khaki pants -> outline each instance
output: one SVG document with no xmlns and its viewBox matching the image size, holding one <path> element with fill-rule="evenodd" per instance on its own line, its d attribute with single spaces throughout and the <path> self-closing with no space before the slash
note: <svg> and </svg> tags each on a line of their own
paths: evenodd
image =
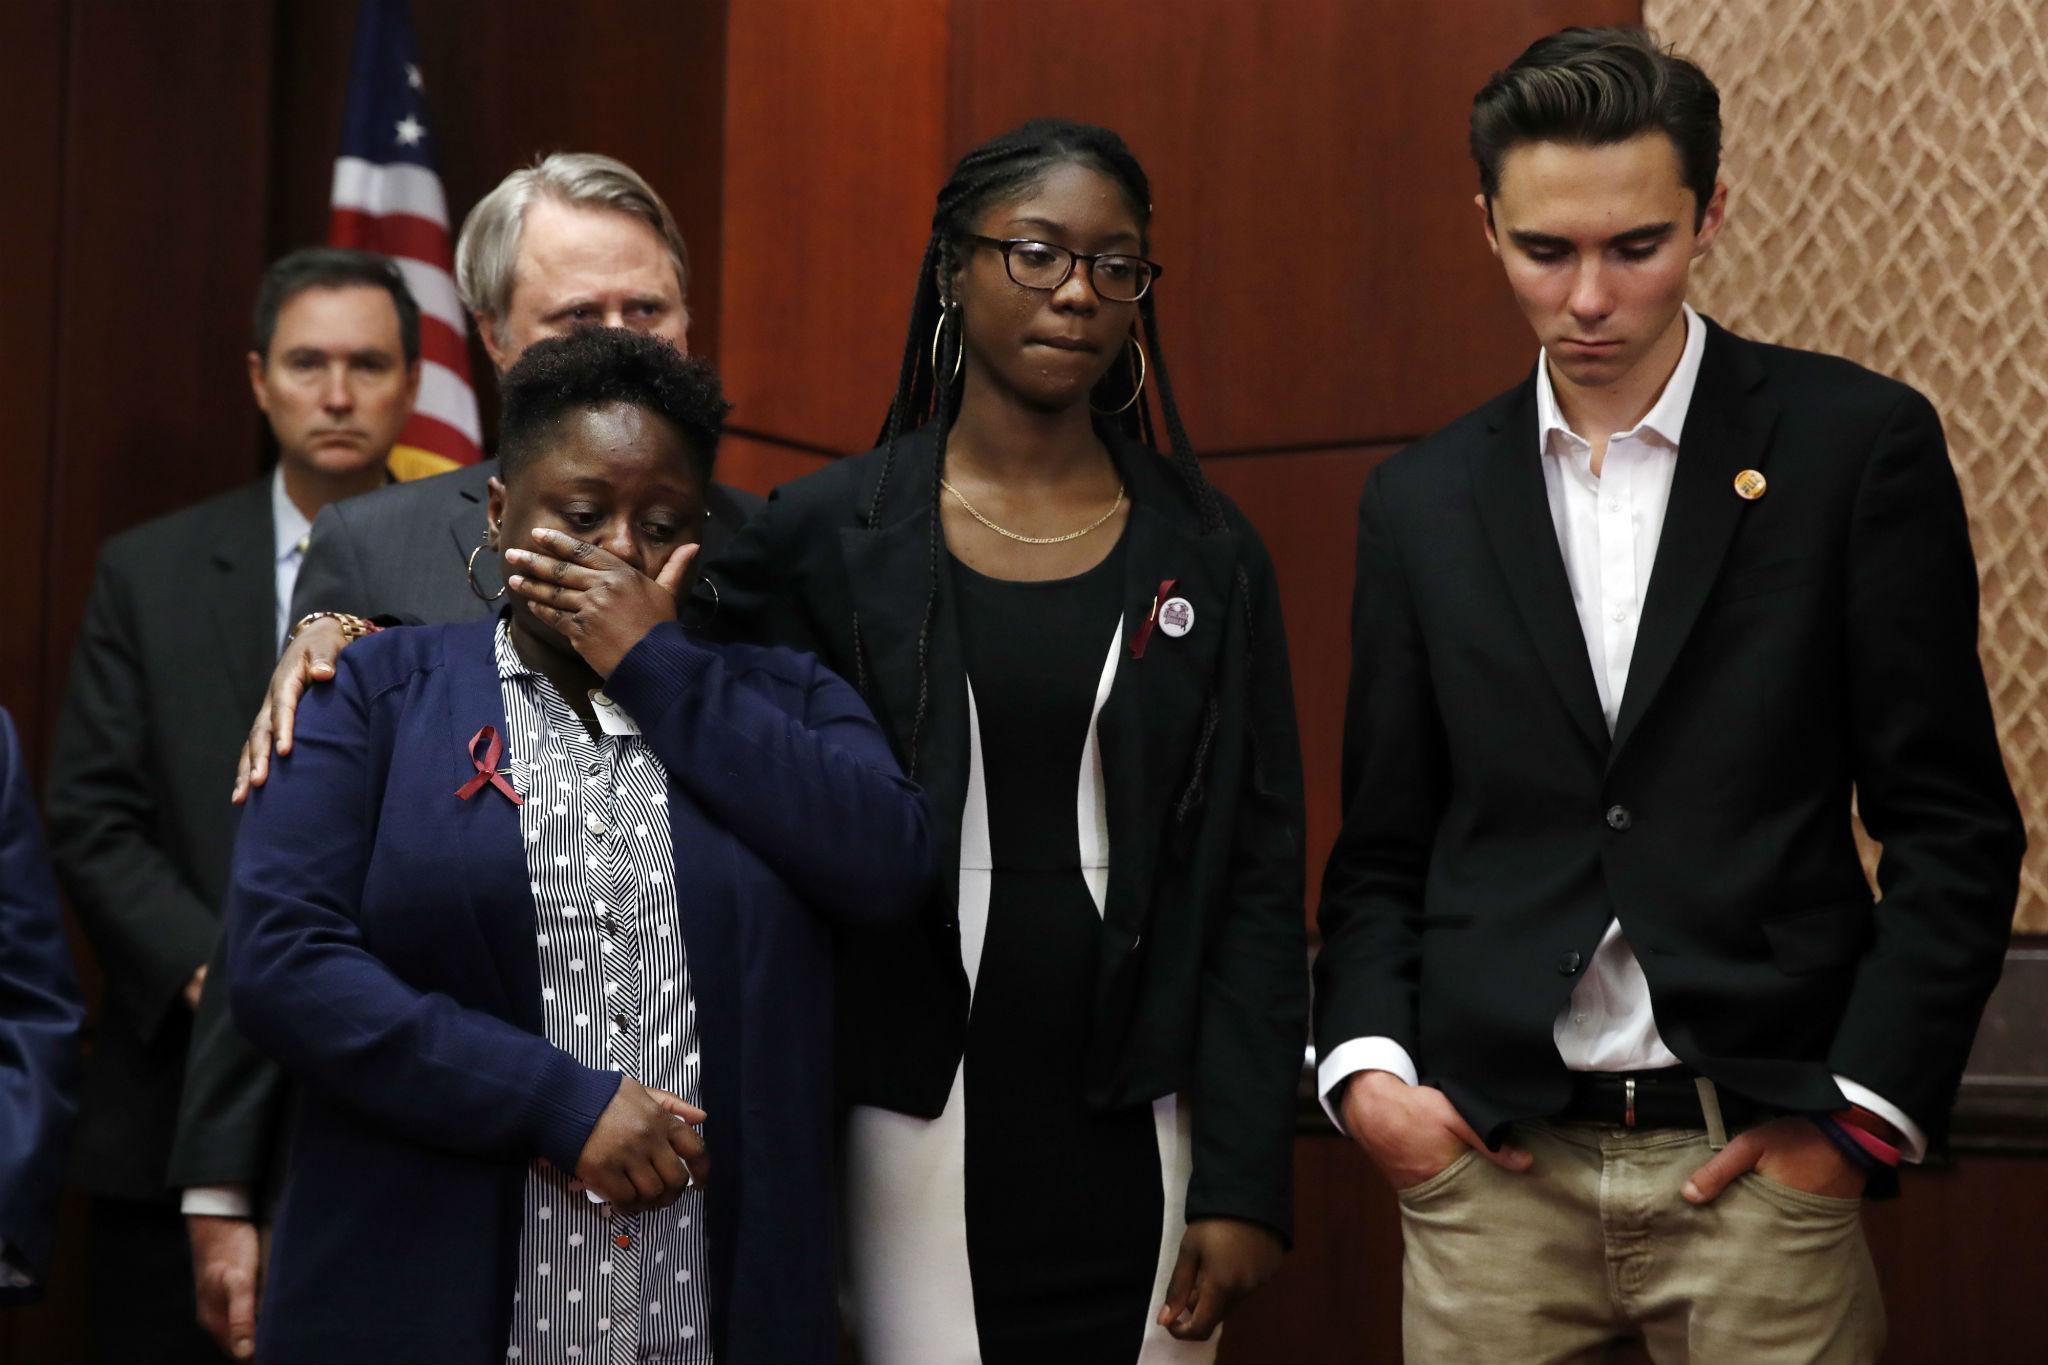
<svg viewBox="0 0 2048 1365">
<path fill-rule="evenodd" d="M 1860 1220 L 1860 1201 L 1806 1193 L 1746 1173 L 1706 1207 L 1689 1206 L 1680 1195 L 1681 1184 L 1712 1155 L 1704 1133 L 1691 1130 L 1628 1130 L 1592 1124 L 1540 1122 L 1516 1126 L 1511 1141 L 1533 1153 L 1534 1169 L 1518 1176 L 1468 1152 L 1438 1175 L 1399 1193 L 1405 1246 L 1403 1328 L 1407 1365 L 1441 1362 L 1599 1362 L 1613 1341 L 1639 1336 L 1657 1365 L 1770 1365 L 1817 1362 L 1863 1365 L 1876 1360 L 1884 1340 L 1883 1306 Z"/>
</svg>

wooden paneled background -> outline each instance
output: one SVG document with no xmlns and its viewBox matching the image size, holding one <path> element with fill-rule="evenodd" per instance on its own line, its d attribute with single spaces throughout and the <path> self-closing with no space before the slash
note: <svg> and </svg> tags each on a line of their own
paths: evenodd
<svg viewBox="0 0 2048 1365">
<path fill-rule="evenodd" d="M 760 491 L 870 443 L 893 386 L 934 192 L 954 158 L 977 141 L 1039 113 L 1093 119 L 1122 131 L 1153 178 L 1162 333 L 1195 443 L 1271 544 L 1283 584 L 1309 782 L 1312 876 L 1333 840 L 1355 499 L 1374 462 L 1516 379 L 1533 351 L 1474 222 L 1463 122 L 1472 91 L 1531 38 L 1564 23 L 1634 21 L 1637 0 L 1121 0 L 643 0 L 412 0 L 442 173 L 458 217 L 507 170 L 546 149 L 604 150 L 643 171 L 671 203 L 692 248 L 691 346 L 717 359 L 736 407 L 722 477 Z M 321 237 L 354 23 L 347 0 L 11 0 L 0 8 L 0 147 L 9 207 L 1 216 L 0 405 L 12 422 L 0 473 L 30 573 L 0 640 L 0 699 L 18 716 L 34 763 L 43 763 L 94 554 L 104 536 L 257 475 L 266 455 L 240 370 L 252 287 L 268 258 Z M 2046 1359 L 2023 1328 L 2027 1282 L 2002 1250 L 2048 1220 L 2048 1172 L 2026 1158 L 1986 1157 L 1910 1180 L 1908 1198 L 1869 1219 L 1888 1288 L 1896 1361 Z M 1225 1338 L 1226 1361 L 1398 1360 L 1398 1234 L 1391 1199 L 1346 1142 L 1308 1129 L 1298 1143 L 1300 1245 L 1279 1279 L 1243 1309 Z M 0 1365 L 80 1357 L 84 1220 L 68 1205 L 56 1283 L 46 1305 L 0 1316 Z M 477 348 L 472 363 L 489 406 L 488 366 Z"/>
</svg>

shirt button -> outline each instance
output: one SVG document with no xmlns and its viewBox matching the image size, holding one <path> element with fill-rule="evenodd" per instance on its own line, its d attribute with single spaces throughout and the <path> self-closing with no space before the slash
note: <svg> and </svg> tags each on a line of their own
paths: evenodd
<svg viewBox="0 0 2048 1365">
<path fill-rule="evenodd" d="M 587 831 L 593 836 L 601 838 L 608 833 L 609 827 L 603 819 L 594 812 L 588 812 L 585 821 Z"/>
<path fill-rule="evenodd" d="M 1610 512 L 1617 512 L 1621 510 L 1622 504 L 1618 498 L 1610 498 L 1606 504 L 1606 509 Z"/>
<path fill-rule="evenodd" d="M 630 1022 L 627 1016 L 622 1013 L 614 1016 L 613 1021 L 615 1028 L 620 1032 L 626 1032 L 630 1026 Z"/>
<path fill-rule="evenodd" d="M 1628 617 L 1628 608 L 1621 606 L 1613 608 L 1611 614 L 1612 620 L 1618 623 L 1625 622 Z"/>
<path fill-rule="evenodd" d="M 1632 827 L 1632 814 L 1625 806 L 1617 804 L 1609 807 L 1605 814 L 1605 821 L 1610 828 L 1618 832 L 1625 832 Z"/>
<path fill-rule="evenodd" d="M 1571 975 L 1576 973 L 1581 965 L 1582 961 L 1581 955 L 1575 951 L 1563 953 L 1557 960 L 1556 967 L 1560 975 Z"/>
<path fill-rule="evenodd" d="M 1576 1013 L 1573 1017 L 1573 1022 L 1578 1025 L 1584 1025 L 1587 1021 L 1588 1017 L 1584 1012 Z"/>
</svg>

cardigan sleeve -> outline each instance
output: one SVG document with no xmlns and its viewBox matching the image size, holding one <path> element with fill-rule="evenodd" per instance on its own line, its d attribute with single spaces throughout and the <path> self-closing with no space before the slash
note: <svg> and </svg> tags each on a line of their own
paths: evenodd
<svg viewBox="0 0 2048 1365">
<path fill-rule="evenodd" d="M 691 640 L 680 625 L 664 624 L 643 637 L 608 678 L 606 687 L 639 721 L 674 782 L 767 863 L 820 913 L 848 925 L 880 927 L 912 917 L 930 894 L 933 853 L 929 813 L 921 790 L 902 775 L 879 727 L 852 688 L 809 656 L 782 651 L 754 655 L 798 668 L 802 714 L 793 714 L 740 675 L 724 653 Z"/>
<path fill-rule="evenodd" d="M 391 758 L 392 731 L 376 711 L 399 705 L 397 692 L 369 696 L 357 661 L 362 645 L 342 657 L 334 685 L 309 692 L 301 708 L 294 754 L 252 798 L 243 818 L 230 891 L 229 952 L 231 1002 L 238 1027 L 303 1081 L 409 1140 L 455 1152 L 502 1159 L 544 1158 L 571 1172 L 592 1128 L 619 1086 L 619 1073 L 588 1068 L 543 1038 L 441 993 L 421 991 L 400 978 L 366 946 L 359 911 L 380 818 L 405 819 L 405 812 L 383 812 L 375 771 Z"/>
</svg>

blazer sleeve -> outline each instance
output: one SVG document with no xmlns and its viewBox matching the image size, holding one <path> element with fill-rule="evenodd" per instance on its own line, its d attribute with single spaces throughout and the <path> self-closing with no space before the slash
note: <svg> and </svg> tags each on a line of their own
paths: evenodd
<svg viewBox="0 0 2048 1365">
<path fill-rule="evenodd" d="M 234 1024 L 228 1001 L 231 970 L 227 961 L 227 940 L 224 934 L 208 969 L 207 985 L 193 1026 L 166 1184 L 175 1189 L 226 1184 L 260 1186 L 273 1170 L 272 1164 L 285 1112 L 286 1082 L 281 1069 L 243 1036 Z M 265 1202 L 259 1193 L 256 1208 Z"/>
<path fill-rule="evenodd" d="M 1892 412 L 1865 471 L 1851 525 L 1848 576 L 1849 709 L 1859 810 L 1869 833 L 1882 844 L 1874 939 L 1859 965 L 1829 1060 L 1831 1069 L 1898 1104 L 1939 1142 L 1984 1005 L 1999 975 L 2015 906 L 2025 834 L 2003 764 L 1978 649 L 1978 584 L 1964 507 L 1935 410 L 1920 394 L 1908 392 Z"/>
<path fill-rule="evenodd" d="M 1303 779 L 1292 680 L 1277 583 L 1263 547 L 1247 527 L 1248 569 L 1244 583 L 1252 617 L 1244 697 L 1219 699 L 1244 719 L 1236 741 L 1244 777 L 1236 797 L 1225 916 L 1202 956 L 1191 1174 L 1185 1209 L 1186 1220 L 1223 1216 L 1260 1221 L 1291 1245 L 1293 1226 L 1293 1153 L 1299 1080 L 1308 1028 Z"/>
<path fill-rule="evenodd" d="M 345 653 L 332 686 L 310 692 L 301 708 L 293 758 L 256 794 L 244 812 L 235 857 L 228 930 L 231 1003 L 235 1021 L 251 1039 L 310 1087 L 408 1140 L 458 1153 L 519 1161 L 539 1155 L 571 1172 L 590 1131 L 618 1088 L 619 1072 L 589 1069 L 542 1038 L 500 1018 L 406 983 L 367 947 L 359 916 L 363 890 L 374 854 L 383 783 L 373 779 L 373 765 L 406 761 L 394 748 L 393 717 L 372 715 L 375 708 L 402 706 L 401 693 L 387 689 L 381 702 L 367 695 L 361 672 Z"/>
<path fill-rule="evenodd" d="M 881 730 L 852 688 L 808 656 L 778 655 L 805 661 L 804 714 L 793 715 L 741 680 L 721 652 L 693 642 L 680 624 L 659 625 L 633 647 L 606 681 L 606 689 L 639 721 L 674 782 L 726 829 L 757 853 L 821 914 L 846 925 L 881 926 L 910 918 L 930 893 L 933 853 L 927 804 L 919 788 L 902 776 Z"/>
<path fill-rule="evenodd" d="M 1441 721 L 1436 710 L 1424 642 L 1409 596 L 1406 571 L 1391 533 L 1383 465 L 1369 477 L 1361 502 L 1352 621 L 1352 674 L 1348 691 L 1341 786 L 1343 821 L 1325 872 L 1318 918 L 1322 944 L 1315 967 L 1315 1039 L 1321 1055 L 1359 1037 L 1388 1037 L 1413 1056 L 1417 1055 L 1420 928 L 1426 872 L 1445 785 Z"/>
<path fill-rule="evenodd" d="M 203 900 L 161 845 L 145 674 L 129 576 L 103 551 L 88 601 L 56 732 L 48 796 L 52 853 L 77 911 L 105 970 L 106 988 L 149 1038 L 182 1006 L 181 991 L 211 953 L 218 933 L 218 911 Z M 223 768 L 223 801 L 229 773 Z"/>
<path fill-rule="evenodd" d="M 0 709 L 0 1249 L 9 1261 L 33 1276 L 47 1263 L 57 1196 L 64 1173 L 68 1139 L 77 1104 L 79 1040 L 83 1009 L 54 885 L 40 837 L 18 740 L 10 717 Z M 0 1303 L 23 1295 L 21 1290 L 0 1290 Z"/>
</svg>

